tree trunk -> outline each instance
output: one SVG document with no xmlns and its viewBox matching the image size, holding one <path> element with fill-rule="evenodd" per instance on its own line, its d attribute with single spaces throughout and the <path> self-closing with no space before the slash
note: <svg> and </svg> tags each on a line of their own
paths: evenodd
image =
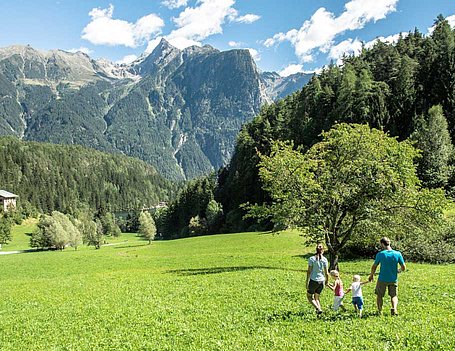
<svg viewBox="0 0 455 351">
<path fill-rule="evenodd" d="M 329 267 L 329 271 L 334 270 L 338 270 L 339 272 L 339 267 L 338 262 L 339 258 L 338 251 L 333 251 L 333 250 L 329 252 L 329 263 L 330 263 Z"/>
</svg>

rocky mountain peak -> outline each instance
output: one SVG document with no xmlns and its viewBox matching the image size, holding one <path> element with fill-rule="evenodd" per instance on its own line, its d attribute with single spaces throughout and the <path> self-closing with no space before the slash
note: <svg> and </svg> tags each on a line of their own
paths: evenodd
<svg viewBox="0 0 455 351">
<path fill-rule="evenodd" d="M 44 51 L 36 50 L 29 46 L 17 46 L 0 49 L 0 111 L 6 111 L 5 115 L 0 115 L 0 134 L 12 134 L 28 140 L 48 141 L 65 144 L 80 144 L 108 151 L 114 151 L 140 158 L 152 164 L 163 174 L 172 179 L 192 178 L 226 165 L 232 155 L 236 136 L 242 125 L 253 118 L 259 111 L 262 104 L 276 99 L 301 88 L 305 77 L 299 76 L 284 78 L 273 72 L 260 72 L 248 49 L 220 51 L 208 45 L 189 47 L 181 51 L 163 38 L 150 54 L 139 58 L 131 64 L 119 65 L 106 60 L 94 60 L 82 52 L 72 53 L 61 50 Z"/>
</svg>

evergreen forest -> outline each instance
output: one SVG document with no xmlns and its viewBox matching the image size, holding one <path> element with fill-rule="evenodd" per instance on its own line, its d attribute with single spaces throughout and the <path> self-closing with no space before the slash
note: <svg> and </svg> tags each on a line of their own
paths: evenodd
<svg viewBox="0 0 455 351">
<path fill-rule="evenodd" d="M 93 211 L 112 212 L 134 210 L 151 207 L 162 201 L 168 201 L 175 190 L 175 184 L 161 177 L 152 166 L 140 160 L 117 154 L 109 154 L 80 146 L 58 145 L 46 143 L 21 141 L 14 137 L 1 137 L 0 142 L 0 188 L 19 195 L 19 204 L 26 214 L 32 213 L 37 210 L 42 213 L 50 213 L 55 210 L 65 213 L 74 213 L 82 207 Z"/>
<path fill-rule="evenodd" d="M 321 140 L 321 133 L 330 129 L 337 123 L 350 123 L 365 124 L 385 132 L 400 141 L 409 139 L 421 153 L 415 160 L 422 188 L 443 188 L 448 195 L 453 194 L 455 183 L 453 144 L 455 137 L 455 31 L 443 17 L 439 16 L 431 35 L 425 36 L 416 29 L 400 37 L 396 43 L 376 42 L 372 48 L 363 48 L 361 55 L 344 57 L 344 64 L 340 66 L 332 64 L 324 68 L 321 74 L 315 75 L 303 89 L 273 104 L 264 107 L 254 120 L 244 125 L 238 136 L 234 154 L 229 164 L 219 170 L 217 177 L 212 182 L 213 194 L 210 187 L 194 186 L 198 181 L 200 185 L 209 180 L 198 179 L 181 192 L 166 214 L 166 223 L 180 224 L 179 228 L 173 228 L 168 232 L 188 234 L 189 219 L 204 216 L 202 206 L 194 206 L 193 198 L 202 194 L 204 208 L 212 198 L 221 206 L 222 218 L 218 223 L 217 232 L 233 232 L 272 228 L 270 221 L 266 220 L 258 223 L 256 219 L 244 218 L 247 212 L 242 204 L 262 204 L 270 201 L 270 196 L 264 189 L 258 174 L 259 155 L 269 155 L 274 141 L 292 141 L 295 148 L 304 153 L 313 145 Z M 199 194 L 189 197 L 187 193 L 191 188 Z M 186 216 L 183 224 L 182 213 Z"/>
</svg>

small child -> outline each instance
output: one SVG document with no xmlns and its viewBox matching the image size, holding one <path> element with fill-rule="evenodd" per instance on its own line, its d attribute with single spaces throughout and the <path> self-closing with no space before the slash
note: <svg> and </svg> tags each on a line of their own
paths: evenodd
<svg viewBox="0 0 455 351">
<path fill-rule="evenodd" d="M 361 286 L 369 282 L 367 281 L 362 282 L 361 279 L 360 275 L 354 275 L 353 278 L 353 282 L 350 287 L 346 290 L 346 294 L 352 291 L 352 302 L 360 318 L 362 317 L 363 303 L 362 287 Z"/>
<path fill-rule="evenodd" d="M 331 271 L 330 272 L 330 276 L 335 279 L 335 281 L 333 285 L 328 284 L 328 287 L 334 291 L 334 295 L 333 310 L 336 311 L 340 308 L 344 311 L 346 311 L 346 310 L 343 304 L 344 292 L 343 287 L 343 283 L 337 270 L 333 270 Z"/>
</svg>

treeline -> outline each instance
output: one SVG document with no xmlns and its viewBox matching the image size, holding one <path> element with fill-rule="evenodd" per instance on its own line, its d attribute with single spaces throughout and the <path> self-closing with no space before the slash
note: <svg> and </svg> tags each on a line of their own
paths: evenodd
<svg viewBox="0 0 455 351">
<path fill-rule="evenodd" d="M 201 235 L 212 233 L 219 232 L 222 223 L 223 213 L 221 204 L 215 201 L 214 196 L 214 191 L 216 187 L 216 177 L 212 173 L 210 176 L 199 178 L 188 182 L 185 186 L 178 194 L 176 198 L 167 208 L 163 208 L 155 212 L 154 215 L 159 235 L 164 239 L 170 239 Z"/>
<path fill-rule="evenodd" d="M 76 249 L 83 244 L 94 246 L 98 250 L 108 237 L 117 237 L 121 235 L 120 229 L 114 217 L 111 213 L 107 213 L 100 211 L 93 213 L 86 209 L 79 209 L 75 215 L 61 213 L 53 210 L 51 214 L 42 214 L 39 219 L 36 230 L 31 234 L 30 241 L 30 246 L 39 249 L 55 249 L 62 250 L 68 247 L 72 247 Z"/>
<path fill-rule="evenodd" d="M 89 208 L 92 212 L 99 211 L 110 212 L 134 210 L 151 207 L 161 201 L 168 201 L 176 189 L 176 185 L 160 176 L 153 167 L 142 161 L 121 155 L 104 153 L 80 146 L 59 145 L 35 142 L 24 142 L 12 137 L 1 137 L 0 142 L 0 188 L 19 195 L 19 204 L 26 215 L 32 212 L 50 213 L 56 211 L 72 214 L 76 213 L 79 208 Z"/>
<path fill-rule="evenodd" d="M 449 194 L 455 186 L 453 142 L 455 135 L 455 32 L 443 17 L 439 16 L 431 35 L 425 36 L 416 30 L 401 38 L 394 44 L 378 42 L 370 49 L 364 48 L 358 57 L 345 57 L 343 66 L 330 65 L 317 75 L 300 91 L 274 104 L 264 107 L 253 121 L 244 125 L 238 137 L 234 154 L 230 164 L 219 171 L 217 179 L 213 183 L 213 193 L 206 194 L 197 206 L 186 193 L 191 187 L 181 193 L 177 200 L 171 205 L 167 220 L 178 225 L 173 233 L 183 233 L 191 218 L 203 215 L 202 210 L 211 197 L 221 205 L 222 217 L 216 230 L 230 232 L 271 228 L 269 222 L 259 223 L 244 219 L 245 211 L 241 205 L 245 203 L 263 203 L 269 201 L 269 196 L 262 188 L 258 175 L 259 153 L 268 155 L 273 140 L 290 140 L 304 152 L 320 140 L 320 132 L 329 130 L 336 122 L 361 123 L 386 131 L 400 140 L 411 138 L 422 151 L 418 169 L 420 178 L 426 187 L 444 187 Z"/>
</svg>

